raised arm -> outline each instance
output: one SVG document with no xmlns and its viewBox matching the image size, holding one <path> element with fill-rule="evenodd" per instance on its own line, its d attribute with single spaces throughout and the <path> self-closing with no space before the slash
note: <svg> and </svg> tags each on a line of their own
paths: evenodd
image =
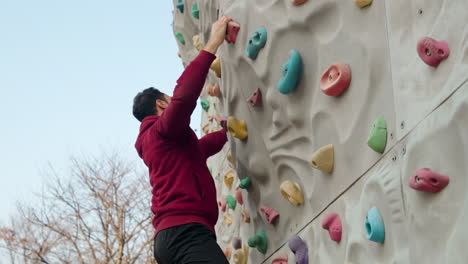
<svg viewBox="0 0 468 264">
<path fill-rule="evenodd" d="M 168 106 L 161 115 L 160 119 L 156 124 L 158 133 L 166 137 L 174 137 L 179 136 L 181 132 L 188 128 L 190 123 L 190 117 L 196 106 L 196 102 L 202 90 L 211 64 L 215 58 L 215 54 L 218 48 L 223 42 L 225 37 L 227 24 L 232 19 L 223 17 L 212 25 L 212 29 L 211 36 L 205 48 L 199 54 L 186 68 L 183 73 L 177 81 L 177 84 L 174 90 L 172 99 Z"/>
<path fill-rule="evenodd" d="M 218 131 L 210 133 L 206 135 L 199 140 L 199 144 L 201 149 L 205 156 L 205 158 L 208 158 L 213 155 L 219 152 L 227 141 L 227 139 L 226 130 L 223 129 Z"/>
</svg>

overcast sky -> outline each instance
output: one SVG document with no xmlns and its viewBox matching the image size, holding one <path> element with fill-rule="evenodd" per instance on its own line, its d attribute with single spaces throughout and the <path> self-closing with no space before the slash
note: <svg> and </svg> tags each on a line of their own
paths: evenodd
<svg viewBox="0 0 468 264">
<path fill-rule="evenodd" d="M 102 149 L 119 149 L 127 159 L 138 160 L 133 146 L 140 124 L 131 114 L 132 101 L 137 92 L 152 85 L 171 95 L 175 82 L 184 68 L 177 54 L 178 49 L 172 31 L 172 1 L 140 0 L 135 1 L 121 0 L 40 0 L 0 0 L 0 155 L 0 224 L 6 224 L 17 200 L 29 201 L 33 200 L 31 193 L 39 188 L 48 162 L 60 170 L 67 171 L 70 155 L 99 155 Z M 200 127 L 200 109 L 199 105 L 192 118 L 192 128 Z"/>
</svg>

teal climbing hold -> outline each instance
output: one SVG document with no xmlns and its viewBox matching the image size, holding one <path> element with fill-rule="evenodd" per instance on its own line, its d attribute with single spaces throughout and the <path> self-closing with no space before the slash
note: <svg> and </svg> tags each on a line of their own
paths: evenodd
<svg viewBox="0 0 468 264">
<path fill-rule="evenodd" d="M 253 33 L 249 39 L 246 50 L 246 56 L 254 60 L 256 59 L 260 50 L 265 46 L 267 39 L 267 33 L 266 28 L 262 27 L 257 30 L 257 31 Z"/>
<path fill-rule="evenodd" d="M 192 14 L 194 18 L 199 19 L 199 13 L 198 4 L 195 2 L 192 7 Z"/>
<path fill-rule="evenodd" d="M 282 94 L 286 94 L 290 93 L 295 89 L 299 82 L 301 78 L 302 74 L 302 60 L 300 54 L 296 50 L 292 50 L 290 54 L 290 58 L 284 65 L 282 69 L 283 74 L 283 78 L 278 82 L 277 88 Z"/>
<path fill-rule="evenodd" d="M 367 142 L 368 146 L 375 151 L 380 153 L 384 153 L 386 145 L 387 141 L 387 127 L 386 120 L 382 117 L 378 117 L 380 118 L 375 119 L 372 126 Z"/>
<path fill-rule="evenodd" d="M 227 197 L 225 198 L 229 208 L 233 210 L 235 210 L 237 202 L 234 196 L 233 196 L 229 194 L 229 195 L 225 196 Z"/>
<path fill-rule="evenodd" d="M 207 112 L 208 112 L 209 108 L 210 108 L 210 104 L 208 100 L 204 98 L 202 99 L 201 100 L 201 105 L 204 111 Z"/>
<path fill-rule="evenodd" d="M 248 178 L 245 178 L 240 181 L 239 188 L 243 189 L 247 189 L 251 184 L 251 180 L 250 177 L 246 177 Z"/>
<path fill-rule="evenodd" d="M 268 239 L 266 233 L 263 229 L 262 229 L 258 231 L 257 234 L 250 238 L 249 237 L 248 243 L 249 247 L 252 247 L 257 248 L 258 251 L 264 254 L 265 254 L 268 248 Z"/>
<path fill-rule="evenodd" d="M 376 207 L 372 207 L 369 211 L 365 222 L 365 227 L 367 239 L 378 243 L 383 243 L 385 239 L 385 229 L 383 219 L 380 214 L 378 209 Z"/>
<path fill-rule="evenodd" d="M 182 45 L 185 45 L 185 40 L 183 36 L 180 32 L 176 32 L 175 35 L 176 37 Z"/>
<path fill-rule="evenodd" d="M 176 6 L 182 14 L 183 12 L 184 14 L 184 5 L 183 0 L 178 0 L 178 4 L 177 2 Z"/>
</svg>

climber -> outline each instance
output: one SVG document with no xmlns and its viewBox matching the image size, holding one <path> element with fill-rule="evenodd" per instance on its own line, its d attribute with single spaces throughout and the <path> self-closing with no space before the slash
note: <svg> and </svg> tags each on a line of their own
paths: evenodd
<svg viewBox="0 0 468 264">
<path fill-rule="evenodd" d="M 216 237 L 214 227 L 218 218 L 217 198 L 215 184 L 206 164 L 207 158 L 219 152 L 227 140 L 226 129 L 208 134 L 199 140 L 194 132 L 189 126 L 190 118 L 203 87 L 211 64 L 216 57 L 216 51 L 225 39 L 227 24 L 233 19 L 222 17 L 212 25 L 211 36 L 205 47 L 192 62 L 188 65 L 178 80 L 172 97 L 165 94 L 154 88 L 146 89 L 136 95 L 133 106 L 133 115 L 141 122 L 140 131 L 135 146 L 139 155 L 147 166 L 150 174 L 150 183 L 152 187 L 152 201 L 151 209 L 154 215 L 152 223 L 155 230 L 154 241 L 154 256 L 159 264 L 180 263 L 229 263 L 216 241 Z"/>
</svg>

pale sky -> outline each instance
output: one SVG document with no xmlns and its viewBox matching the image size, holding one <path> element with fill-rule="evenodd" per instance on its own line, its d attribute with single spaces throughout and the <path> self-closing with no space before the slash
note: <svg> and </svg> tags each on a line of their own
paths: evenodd
<svg viewBox="0 0 468 264">
<path fill-rule="evenodd" d="M 132 101 L 136 93 L 148 87 L 153 86 L 171 95 L 175 82 L 184 68 L 177 54 L 178 48 L 172 30 L 172 1 L 150 0 L 129 1 L 125 0 L 0 0 L 0 179 L 0 224 L 6 224 L 17 200 L 33 201 L 31 193 L 40 189 L 44 170 L 50 162 L 56 169 L 67 171 L 70 155 L 99 155 L 102 149 L 119 149 L 130 161 L 139 159 L 133 146 L 140 123 L 131 115 Z M 192 116 L 192 128 L 200 128 L 200 106 Z"/>
</svg>

